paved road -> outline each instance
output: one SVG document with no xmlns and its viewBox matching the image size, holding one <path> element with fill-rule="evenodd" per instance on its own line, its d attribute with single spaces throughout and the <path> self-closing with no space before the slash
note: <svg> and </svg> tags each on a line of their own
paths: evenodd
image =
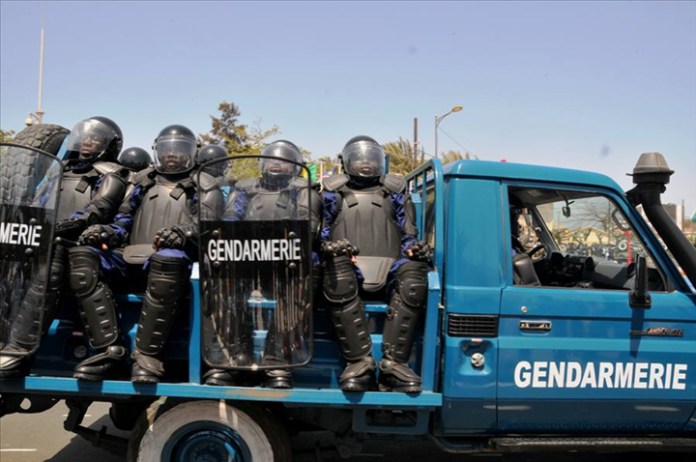
<svg viewBox="0 0 696 462">
<path fill-rule="evenodd" d="M 37 414 L 12 414 L 0 418 L 0 461 L 5 462 L 124 462 L 125 458 L 113 455 L 101 448 L 95 447 L 84 439 L 73 433 L 63 429 L 63 423 L 67 415 L 68 409 L 65 403 L 61 401 L 50 410 Z M 128 435 L 120 432 L 111 425 L 108 415 L 108 404 L 96 403 L 90 407 L 82 425 L 97 429 L 107 425 L 109 433 L 117 433 L 121 436 Z"/>
<path fill-rule="evenodd" d="M 6 416 L 0 419 L 0 462 L 125 462 L 125 457 L 112 454 L 102 448 L 93 446 L 88 441 L 62 428 L 68 409 L 62 401 L 45 413 L 24 415 L 16 414 Z M 498 462 L 603 462 L 635 462 L 638 454 L 613 454 L 599 455 L 577 454 L 559 454 L 488 456 L 470 456 L 442 453 L 434 445 L 420 441 L 397 441 L 383 440 L 366 444 L 362 453 L 347 459 L 326 456 L 321 462 L 421 462 L 425 460 L 432 462 L 487 462 L 491 460 Z M 103 403 L 94 403 L 89 410 L 82 425 L 95 429 L 106 426 L 109 434 L 127 437 L 127 433 L 114 428 L 108 416 L 108 405 Z M 693 460 L 687 455 L 669 455 L 670 462 Z M 315 462 L 316 459 L 305 454 L 295 458 L 294 462 Z"/>
</svg>

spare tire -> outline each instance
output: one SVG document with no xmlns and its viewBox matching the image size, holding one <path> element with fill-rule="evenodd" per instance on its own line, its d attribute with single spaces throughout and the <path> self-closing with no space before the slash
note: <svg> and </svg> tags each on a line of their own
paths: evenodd
<svg viewBox="0 0 696 462">
<path fill-rule="evenodd" d="M 0 174 L 2 187 L 0 191 L 0 198 L 4 203 L 11 197 L 17 197 L 18 191 L 32 191 L 41 180 L 51 162 L 47 156 L 42 159 L 18 153 L 0 164 Z M 57 155 L 64 140 L 70 131 L 64 127 L 52 124 L 38 124 L 27 127 L 19 132 L 13 139 L 11 143 L 39 149 L 53 155 Z M 42 165 L 35 165 L 35 162 L 42 162 Z"/>
<path fill-rule="evenodd" d="M 59 125 L 51 124 L 37 124 L 25 128 L 15 135 L 12 143 L 23 145 L 40 149 L 54 155 L 57 155 L 64 140 L 70 131 L 66 128 Z"/>
</svg>

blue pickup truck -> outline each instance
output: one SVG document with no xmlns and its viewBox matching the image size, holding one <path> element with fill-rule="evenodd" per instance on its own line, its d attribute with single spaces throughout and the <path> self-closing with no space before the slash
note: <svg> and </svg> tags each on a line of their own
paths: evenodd
<svg viewBox="0 0 696 462">
<path fill-rule="evenodd" d="M 311 310 L 310 331 L 302 340 L 308 353 L 293 370 L 293 389 L 204 385 L 206 330 L 209 282 L 202 255 L 166 351 L 168 376 L 159 384 L 134 384 L 127 379 L 90 383 L 72 379 L 73 367 L 90 351 L 74 307 L 66 305 L 50 326 L 33 361 L 29 375 L 0 382 L 0 414 L 42 412 L 64 399 L 70 409 L 64 428 L 127 455 L 128 461 L 291 461 L 298 436 L 323 435 L 313 451 L 332 451 L 346 458 L 360 453 L 364 441 L 376 437 L 434 440 L 443 451 L 476 454 L 533 451 L 653 451 L 696 452 L 696 251 L 664 211 L 659 198 L 673 173 L 660 153 L 641 155 L 632 173 L 635 187 L 625 193 L 614 180 L 598 173 L 521 164 L 463 160 L 444 165 L 434 158 L 406 176 L 408 188 L 415 202 L 420 236 L 435 249 L 428 281 L 428 301 L 409 364 L 423 378 L 423 391 L 418 394 L 373 391 L 344 394 L 337 383 L 344 366 L 328 314 L 319 297 Z M 92 402 L 109 402 L 114 426 L 131 431 L 128 440 L 101 433 L 80 425 Z M 133 343 L 142 293 L 118 293 L 121 328 Z M 365 300 L 375 353 L 379 355 L 385 303 Z M 0 162 L 9 162 L 18 149 L 46 164 L 46 154 L 34 148 L 3 144 Z M 11 217 L 3 214 L 3 256 L 19 254 L 8 246 L 30 244 L 11 239 Z M 252 306 L 261 317 L 275 306 L 272 300 Z M 12 179 L 2 177 L 0 188 L 6 190 Z M 263 351 L 263 341 L 254 341 L 254 348 Z M 43 165 L 47 175 L 57 168 Z"/>
</svg>

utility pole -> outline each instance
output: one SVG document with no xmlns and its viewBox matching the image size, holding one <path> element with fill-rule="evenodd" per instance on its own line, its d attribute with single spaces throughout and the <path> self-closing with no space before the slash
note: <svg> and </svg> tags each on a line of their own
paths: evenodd
<svg viewBox="0 0 696 462">
<path fill-rule="evenodd" d="M 415 168 L 417 161 L 418 163 L 418 148 L 419 144 L 418 139 L 418 118 L 416 117 L 413 121 L 414 138 L 413 149 L 413 157 L 412 159 L 413 165 Z M 421 160 L 421 164 L 423 162 L 422 158 Z"/>
<path fill-rule="evenodd" d="M 42 108 L 42 95 L 43 73 L 44 52 L 45 42 L 44 29 L 42 25 L 40 32 L 40 52 L 39 71 L 38 94 L 38 107 L 35 113 L 29 113 L 29 115 L 25 121 L 25 125 L 30 126 L 35 123 L 42 124 L 44 112 Z"/>
</svg>

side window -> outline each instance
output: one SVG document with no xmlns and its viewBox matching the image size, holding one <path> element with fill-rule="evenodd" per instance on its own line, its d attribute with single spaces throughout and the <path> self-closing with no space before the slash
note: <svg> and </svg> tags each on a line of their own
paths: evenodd
<svg viewBox="0 0 696 462">
<path fill-rule="evenodd" d="M 633 286 L 633 276 L 636 258 L 640 255 L 645 256 L 649 269 L 649 284 L 651 290 L 665 290 L 665 280 L 645 246 L 622 212 L 609 197 L 585 191 L 572 191 L 535 188 L 509 188 L 511 207 L 516 204 L 520 212 L 516 222 L 519 242 L 532 259 L 534 268 L 542 286 L 563 287 L 576 287 L 592 289 L 630 290 Z M 511 223 L 514 231 L 516 223 Z"/>
<path fill-rule="evenodd" d="M 429 188 L 426 193 L 425 208 L 425 230 L 423 238 L 432 248 L 435 244 L 435 194 L 433 188 Z"/>
</svg>

